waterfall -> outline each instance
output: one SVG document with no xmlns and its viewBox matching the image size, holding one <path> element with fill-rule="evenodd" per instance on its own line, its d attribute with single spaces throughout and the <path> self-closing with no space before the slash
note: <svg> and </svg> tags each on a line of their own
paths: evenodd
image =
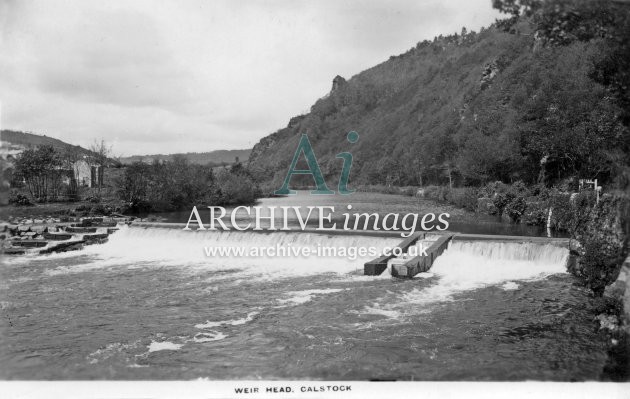
<svg viewBox="0 0 630 399">
<path fill-rule="evenodd" d="M 118 266 L 135 267 L 176 267 L 183 270 L 224 272 L 233 271 L 248 275 L 264 275 L 269 278 L 289 276 L 299 276 L 323 273 L 335 273 L 344 274 L 363 270 L 363 264 L 376 256 L 356 256 L 355 260 L 345 256 L 327 256 L 319 257 L 314 254 L 307 256 L 287 254 L 286 256 L 262 256 L 209 255 L 205 248 L 240 248 L 249 249 L 255 247 L 285 247 L 299 252 L 303 247 L 313 251 L 320 247 L 350 248 L 373 247 L 380 251 L 387 246 L 391 247 L 399 244 L 401 238 L 388 238 L 353 235 L 334 235 L 300 232 L 289 232 L 185 231 L 173 228 L 164 228 L 125 226 L 110 236 L 106 244 L 86 246 L 81 252 L 46 255 L 51 259 L 77 257 L 85 262 L 68 267 L 64 271 L 79 271 Z"/>
</svg>

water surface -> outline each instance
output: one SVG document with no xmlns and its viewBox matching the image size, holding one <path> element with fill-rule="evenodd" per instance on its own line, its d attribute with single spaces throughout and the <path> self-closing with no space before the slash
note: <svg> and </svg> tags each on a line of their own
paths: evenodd
<svg viewBox="0 0 630 399">
<path fill-rule="evenodd" d="M 4 258 L 0 266 L 0 377 L 6 379 L 268 379 L 539 380 L 577 381 L 598 379 L 606 359 L 606 338 L 595 325 L 592 299 L 564 269 L 567 252 L 564 248 L 527 244 L 455 243 L 438 259 L 431 271 L 411 280 L 396 280 L 386 276 L 362 276 L 362 263 L 368 259 L 316 258 L 267 258 L 261 259 L 209 258 L 203 254 L 203 246 L 271 245 L 277 243 L 296 246 L 338 245 L 347 247 L 361 245 L 387 246 L 399 240 L 297 233 L 184 232 L 180 230 L 130 227 L 113 234 L 107 244 L 89 246 L 80 252 L 43 256 Z"/>
</svg>

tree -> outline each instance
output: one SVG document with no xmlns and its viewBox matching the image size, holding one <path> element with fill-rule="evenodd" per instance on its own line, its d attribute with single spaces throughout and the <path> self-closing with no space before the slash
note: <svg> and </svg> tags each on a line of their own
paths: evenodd
<svg viewBox="0 0 630 399">
<path fill-rule="evenodd" d="M 109 147 L 102 138 L 100 141 L 94 141 L 90 147 L 91 154 L 90 159 L 92 164 L 98 166 L 97 172 L 95 177 L 97 181 L 97 196 L 100 200 L 104 177 L 104 169 L 107 165 L 109 161 L 109 157 L 112 148 L 110 144 Z"/>
<path fill-rule="evenodd" d="M 23 179 L 32 198 L 37 201 L 42 202 L 48 201 L 50 198 L 55 199 L 58 193 L 58 188 L 61 178 L 63 172 L 62 168 L 63 164 L 60 154 L 51 145 L 43 145 L 33 149 L 28 149 L 24 151 L 16 157 L 15 166 L 15 174 Z"/>
<path fill-rule="evenodd" d="M 78 147 L 70 146 L 66 147 L 61 156 L 62 161 L 64 169 L 71 171 L 71 175 L 67 192 L 68 198 L 71 200 L 79 200 L 79 194 L 78 183 L 76 179 L 78 175 L 77 162 L 83 159 L 83 157 Z"/>
</svg>

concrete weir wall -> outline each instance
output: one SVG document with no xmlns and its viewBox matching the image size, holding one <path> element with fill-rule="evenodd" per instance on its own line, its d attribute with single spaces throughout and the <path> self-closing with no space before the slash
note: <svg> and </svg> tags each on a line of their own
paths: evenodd
<svg viewBox="0 0 630 399">
<path fill-rule="evenodd" d="M 388 261 L 394 257 L 394 255 L 389 255 L 387 256 L 382 256 L 364 264 L 364 275 L 380 275 L 387 267 Z M 406 239 L 397 246 L 402 249 L 403 252 L 407 251 L 409 247 L 413 245 L 420 239 L 424 239 L 427 233 L 415 233 Z"/>
<path fill-rule="evenodd" d="M 520 236 L 492 235 L 467 234 L 446 232 L 431 231 L 427 232 L 417 232 L 402 241 L 398 246 L 405 252 L 420 240 L 424 240 L 428 234 L 441 236 L 433 242 L 430 247 L 426 250 L 427 256 L 418 256 L 401 263 L 392 265 L 392 275 L 396 277 L 410 278 L 419 273 L 428 271 L 436 260 L 448 247 L 449 241 L 481 241 L 525 243 L 550 244 L 567 247 L 569 246 L 569 238 L 555 238 Z M 347 236 L 352 235 L 395 238 L 401 236 L 401 232 L 391 231 L 364 231 L 342 230 L 320 230 L 312 228 L 307 228 L 303 230 L 298 229 L 289 231 L 293 233 L 304 233 Z M 389 255 L 377 258 L 364 264 L 364 275 L 381 275 L 388 267 L 388 262 L 396 256 Z M 134 221 L 132 225 L 137 227 L 152 228 L 174 228 L 181 229 L 185 228 L 185 223 L 143 222 Z M 264 231 L 257 231 L 262 234 L 270 232 Z"/>
<path fill-rule="evenodd" d="M 428 271 L 431 267 L 436 258 L 444 252 L 453 236 L 451 235 L 443 235 L 436 240 L 426 251 L 426 256 L 423 255 L 415 257 L 403 264 L 393 264 L 391 268 L 391 275 L 394 277 L 407 278 L 411 278 L 419 273 Z"/>
<path fill-rule="evenodd" d="M 431 234 L 438 234 L 442 235 L 426 250 L 427 256 L 418 256 L 413 258 L 406 262 L 391 265 L 391 273 L 393 277 L 407 278 L 411 278 L 418 274 L 429 270 L 438 256 L 442 254 L 448 247 L 448 243 L 452 240 L 457 241 L 481 241 L 525 243 L 549 244 L 567 247 L 569 246 L 569 239 L 565 238 L 532 237 L 524 236 L 485 235 L 473 234 L 464 234 L 440 232 L 431 232 Z M 364 275 L 379 275 L 387 269 L 388 263 L 394 256 L 392 255 L 380 257 L 364 264 Z M 402 242 L 399 246 L 405 251 L 420 239 L 424 239 L 426 233 L 416 233 L 411 237 Z"/>
</svg>

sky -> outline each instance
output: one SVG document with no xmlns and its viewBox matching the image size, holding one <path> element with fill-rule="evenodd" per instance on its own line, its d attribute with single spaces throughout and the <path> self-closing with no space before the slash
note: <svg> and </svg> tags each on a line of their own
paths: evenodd
<svg viewBox="0 0 630 399">
<path fill-rule="evenodd" d="M 395 55 L 405 52 L 422 40 L 461 31 L 464 26 L 475 31 L 492 23 L 499 15 L 491 6 L 491 0 L 308 0 L 188 0 L 184 1 L 152 0 L 101 1 L 85 0 L 0 0 L 0 127 L 43 134 L 86 147 L 102 139 L 111 145 L 114 155 L 169 153 L 251 148 L 263 137 L 285 126 L 291 117 L 308 111 L 315 101 L 329 92 L 336 74 L 348 78 Z"/>
</svg>

